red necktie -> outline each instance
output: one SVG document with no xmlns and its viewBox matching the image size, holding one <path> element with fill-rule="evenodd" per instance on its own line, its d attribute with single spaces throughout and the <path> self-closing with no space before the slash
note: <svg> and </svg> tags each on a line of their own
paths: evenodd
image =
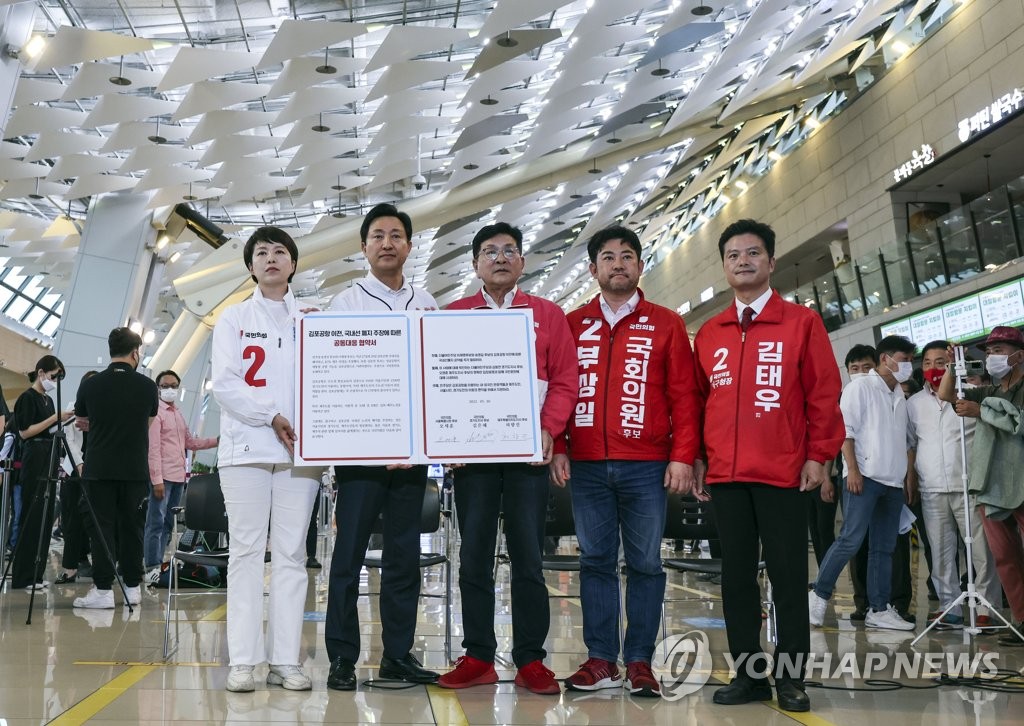
<svg viewBox="0 0 1024 726">
<path fill-rule="evenodd" d="M 743 332 L 746 332 L 750 325 L 753 319 L 754 312 L 752 307 L 748 306 L 743 309 L 741 320 L 741 327 Z"/>
</svg>

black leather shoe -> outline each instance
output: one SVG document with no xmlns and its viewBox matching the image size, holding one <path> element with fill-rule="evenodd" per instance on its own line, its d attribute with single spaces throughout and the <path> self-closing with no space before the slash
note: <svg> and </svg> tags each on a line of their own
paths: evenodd
<svg viewBox="0 0 1024 726">
<path fill-rule="evenodd" d="M 410 653 L 399 659 L 394 659 L 383 656 L 381 662 L 378 675 L 383 679 L 399 680 L 411 683 L 436 683 L 439 677 L 438 673 L 424 669 L 413 654 Z"/>
<path fill-rule="evenodd" d="M 713 696 L 714 703 L 721 705 L 739 705 L 757 701 L 768 701 L 772 699 L 772 692 L 770 684 L 766 678 L 756 680 L 744 677 L 736 677 L 729 685 L 718 689 Z"/>
<path fill-rule="evenodd" d="M 787 680 L 776 682 L 776 689 L 778 704 L 781 709 L 794 712 L 805 712 L 810 710 L 810 703 L 809 698 L 805 692 L 803 683 L 799 681 Z"/>
<path fill-rule="evenodd" d="M 305 567 L 308 569 L 322 569 L 322 564 L 314 557 L 309 557 L 306 561 Z"/>
<path fill-rule="evenodd" d="M 347 661 L 340 657 L 338 657 L 332 660 L 326 684 L 329 689 L 344 691 L 352 691 L 356 689 L 356 683 L 355 666 L 353 662 Z"/>
<path fill-rule="evenodd" d="M 77 578 L 77 574 L 70 574 L 63 572 L 54 580 L 55 584 L 70 584 L 75 583 Z"/>
</svg>

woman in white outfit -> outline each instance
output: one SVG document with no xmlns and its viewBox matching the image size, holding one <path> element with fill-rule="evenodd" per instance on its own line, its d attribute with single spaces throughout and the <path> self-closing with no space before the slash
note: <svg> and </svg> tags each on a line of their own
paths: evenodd
<svg viewBox="0 0 1024 726">
<path fill-rule="evenodd" d="M 244 247 L 243 259 L 258 287 L 251 298 L 224 311 L 216 325 L 213 337 L 213 393 L 222 410 L 218 458 L 229 527 L 227 642 L 231 669 L 226 686 L 228 691 L 247 692 L 255 690 L 254 666 L 269 662 L 267 683 L 293 690 L 310 690 L 311 680 L 299 667 L 300 642 L 307 583 L 305 564 L 305 536 L 322 468 L 292 466 L 295 435 L 290 420 L 294 412 L 295 321 L 300 312 L 288 284 L 295 271 L 299 251 L 288 233 L 274 227 L 262 227 L 251 236 Z M 269 526 L 272 553 L 267 634 L 263 633 L 264 556 Z"/>
</svg>

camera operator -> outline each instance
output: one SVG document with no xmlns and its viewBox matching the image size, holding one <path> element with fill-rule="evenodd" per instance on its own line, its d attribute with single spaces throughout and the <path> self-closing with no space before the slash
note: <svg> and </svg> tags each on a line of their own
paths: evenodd
<svg viewBox="0 0 1024 726">
<path fill-rule="evenodd" d="M 1014 620 L 1020 623 L 1018 630 L 1024 628 L 1024 547 L 1021 536 L 1024 531 L 1024 479 L 1019 475 L 1024 463 L 1024 344 L 1024 333 L 1010 326 L 996 326 L 982 345 L 986 355 L 986 370 L 999 383 L 963 390 L 963 398 L 957 398 L 955 377 L 948 366 L 939 386 L 939 398 L 954 404 L 958 415 L 977 419 L 970 465 L 970 491 L 977 493 L 985 532 Z M 1024 646 L 1024 640 L 1011 631 L 998 639 L 1002 646 Z"/>
<path fill-rule="evenodd" d="M 41 530 L 46 538 L 43 547 L 48 548 L 50 534 L 53 528 L 54 502 L 51 497 L 44 512 L 45 491 L 39 488 L 47 486 L 47 479 L 54 474 L 47 471 L 53 438 L 52 427 L 60 421 L 72 417 L 70 412 L 56 412 L 54 403 L 48 394 L 56 388 L 56 381 L 63 378 L 65 370 L 60 360 L 51 354 L 40 358 L 29 378 L 32 384 L 16 401 L 14 412 L 16 430 L 24 443 L 20 481 L 22 489 L 22 505 L 19 523 L 19 537 L 24 541 L 17 550 L 12 572 L 12 587 L 41 590 L 50 584 L 42 579 L 45 563 L 35 563 L 38 545 L 36 537 Z"/>
</svg>

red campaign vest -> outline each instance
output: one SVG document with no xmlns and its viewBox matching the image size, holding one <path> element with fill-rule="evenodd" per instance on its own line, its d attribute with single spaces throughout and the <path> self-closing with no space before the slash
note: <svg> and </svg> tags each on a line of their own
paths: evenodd
<svg viewBox="0 0 1024 726">
<path fill-rule="evenodd" d="M 568 453 L 573 460 L 672 460 L 692 464 L 698 451 L 700 415 L 691 348 L 682 318 L 673 311 L 648 301 L 642 296 L 634 311 L 618 322 L 613 331 L 602 314 L 599 296 L 567 316 L 574 340 L 578 359 L 579 395 L 568 429 Z"/>
<path fill-rule="evenodd" d="M 704 401 L 703 442 L 708 462 L 706 481 L 710 484 L 728 482 L 758 482 L 786 488 L 799 487 L 800 471 L 808 458 L 823 463 L 836 457 L 846 434 L 838 404 L 842 383 L 831 344 L 819 316 L 805 307 L 785 301 L 774 291 L 761 313 L 755 317 L 744 336 L 733 304 L 700 327 L 694 344 L 698 384 Z"/>
</svg>

